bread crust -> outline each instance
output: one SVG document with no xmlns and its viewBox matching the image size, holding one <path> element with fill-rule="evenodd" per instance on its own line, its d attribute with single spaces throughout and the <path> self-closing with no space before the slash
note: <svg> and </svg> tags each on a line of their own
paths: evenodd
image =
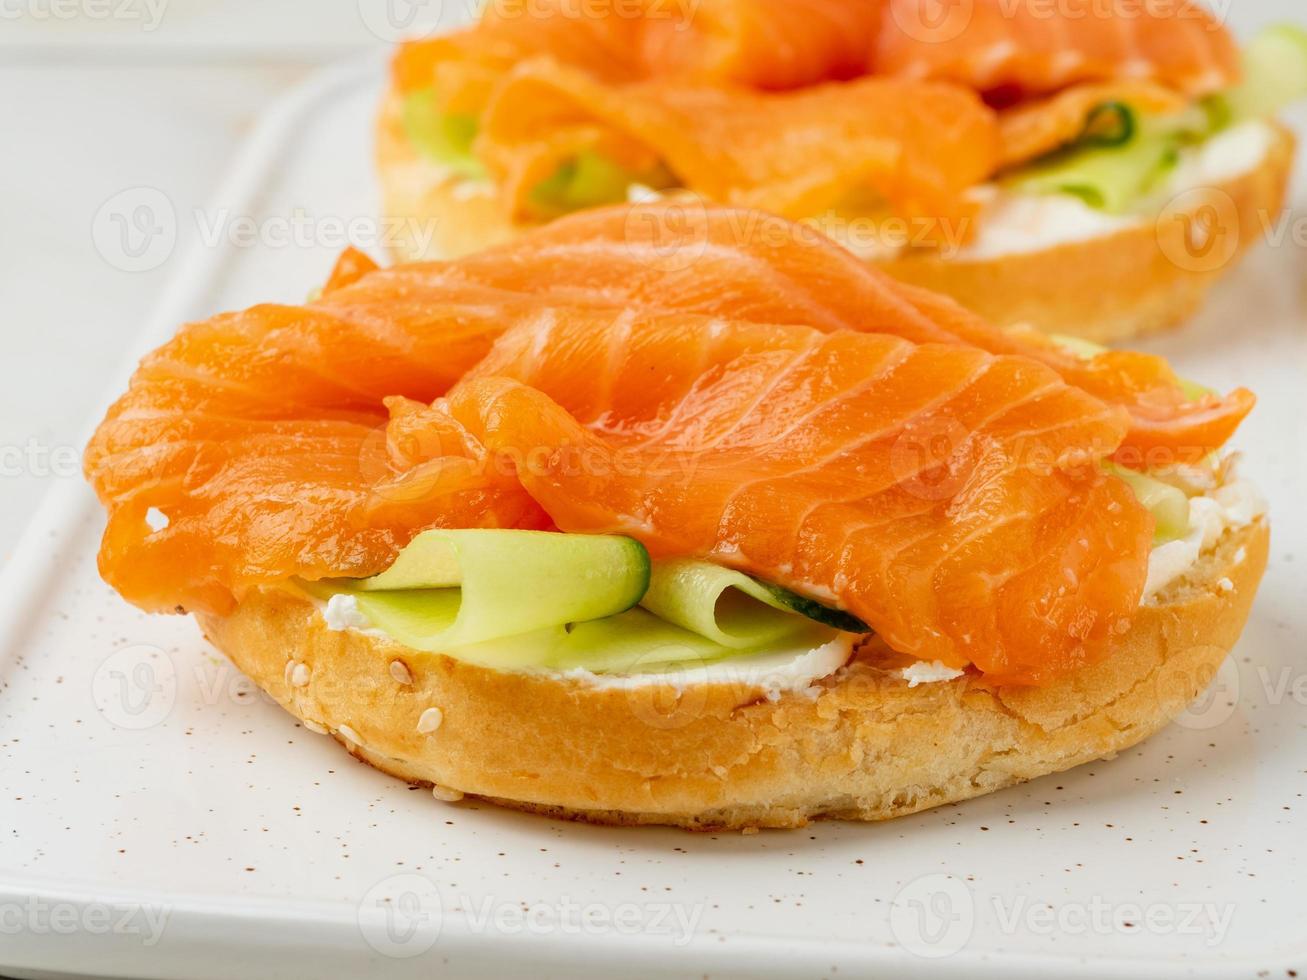
<svg viewBox="0 0 1307 980">
<path fill-rule="evenodd" d="M 1227 533 L 1185 579 L 1142 607 L 1133 627 L 1109 658 L 1045 688 L 992 690 L 973 676 L 910 688 L 892 667 L 892 654 L 874 642 L 864 646 L 846 667 L 808 690 L 770 699 L 748 685 L 712 684 L 678 690 L 662 683 L 624 690 L 556 676 L 488 670 L 436 654 L 422 654 L 372 634 L 330 631 L 313 602 L 291 589 L 252 593 L 229 617 L 201 616 L 204 633 L 250 678 L 311 729 L 328 731 L 355 756 L 399 778 L 452 789 L 525 810 L 606 824 L 667 824 L 696 830 L 802 826 L 813 819 L 883 820 L 966 799 L 1112 755 L 1147 738 L 1173 720 L 1206 687 L 1242 631 L 1267 560 L 1269 527 L 1263 520 Z M 439 708 L 439 726 L 423 734 L 418 725 L 428 709 Z"/>
<path fill-rule="evenodd" d="M 1031 324 L 1049 332 L 1070 335 L 1105 344 L 1176 326 L 1198 310 L 1212 287 L 1265 232 L 1267 215 L 1276 215 L 1284 205 L 1297 144 L 1292 133 L 1277 122 L 1273 146 L 1259 169 L 1201 192 L 1183 195 L 1154 222 L 1143 222 L 1115 233 L 1038 251 L 980 260 L 943 257 L 932 251 L 915 252 L 875 264 L 894 277 L 950 296 L 997 325 Z M 404 134 L 401 99 L 393 90 L 386 98 L 379 117 L 377 151 L 384 210 L 394 228 L 392 254 L 400 262 L 459 257 L 514 238 L 535 226 L 513 223 L 492 186 L 474 194 L 442 168 L 419 157 Z M 1193 221 L 1204 215 L 1215 215 L 1219 223 L 1214 242 L 1193 242 Z"/>
<path fill-rule="evenodd" d="M 996 325 L 1032 324 L 1047 332 L 1077 336 L 1104 345 L 1175 327 L 1199 311 L 1211 289 L 1264 234 L 1284 206 L 1296 150 L 1296 139 L 1290 131 L 1276 122 L 1274 140 L 1261 166 L 1229 181 L 1179 195 L 1156 219 L 1107 235 L 1037 251 L 982 260 L 949 259 L 925 252 L 878 264 L 893 277 L 950 296 Z M 1209 234 L 1200 228 L 1214 217 L 1217 224 Z"/>
</svg>

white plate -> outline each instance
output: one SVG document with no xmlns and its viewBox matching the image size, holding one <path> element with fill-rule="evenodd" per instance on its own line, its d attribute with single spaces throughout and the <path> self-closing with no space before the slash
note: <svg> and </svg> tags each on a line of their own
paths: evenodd
<svg viewBox="0 0 1307 980">
<path fill-rule="evenodd" d="M 1191 328 L 1160 343 L 1189 377 L 1257 388 L 1264 402 L 1241 436 L 1251 474 L 1272 496 L 1277 536 L 1271 570 L 1244 640 L 1213 697 L 1179 725 L 1121 758 L 972 802 L 881 825 L 823 824 L 800 832 L 696 836 L 672 830 L 615 830 L 553 822 L 475 804 L 447 806 L 354 762 L 331 741 L 303 730 L 204 644 L 191 620 L 142 616 L 114 596 L 94 571 L 100 512 L 86 489 L 68 486 L 46 508 L 0 585 L 0 970 L 26 976 L 40 971 L 178 978 L 467 974 L 792 976 L 853 975 L 1020 977 L 1280 976 L 1307 963 L 1300 890 L 1307 868 L 1303 637 L 1307 634 L 1304 408 L 1304 252 L 1291 246 L 1261 249 Z M 217 204 L 236 215 L 354 219 L 376 213 L 368 155 L 377 65 L 329 74 L 273 111 Z M 297 300 L 324 277 L 336 249 L 320 223 L 314 247 L 214 247 L 195 255 L 139 354 L 185 319 L 266 299 Z"/>
</svg>

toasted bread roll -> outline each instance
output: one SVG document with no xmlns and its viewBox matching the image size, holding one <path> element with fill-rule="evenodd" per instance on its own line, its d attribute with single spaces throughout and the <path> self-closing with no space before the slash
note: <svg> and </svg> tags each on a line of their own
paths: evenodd
<svg viewBox="0 0 1307 980">
<path fill-rule="evenodd" d="M 291 591 L 256 592 L 227 617 L 201 617 L 207 636 L 244 671 L 311 730 L 330 732 L 351 754 L 401 779 L 434 785 L 442 800 L 471 794 L 520 809 L 608 824 L 667 824 L 691 829 L 797 827 L 817 818 L 882 820 L 977 796 L 1119 753 L 1168 725 L 1207 686 L 1244 627 L 1268 557 L 1269 527 L 1261 521 L 1227 532 L 1187 575 L 1147 602 L 1109 658 L 1047 687 L 991 689 L 971 676 L 910 687 L 883 646 L 867 643 L 844 668 L 806 688 L 770 697 L 750 683 L 604 685 L 568 675 L 488 670 L 446 656 L 417 653 L 370 632 L 330 632 L 314 602 Z"/>
</svg>

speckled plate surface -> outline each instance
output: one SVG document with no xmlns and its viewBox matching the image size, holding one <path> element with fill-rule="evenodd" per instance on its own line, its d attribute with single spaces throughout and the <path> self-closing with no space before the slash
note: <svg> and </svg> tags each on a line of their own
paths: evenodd
<svg viewBox="0 0 1307 980">
<path fill-rule="evenodd" d="M 445 805 L 352 761 L 331 741 L 300 728 L 206 645 L 190 620 L 146 617 L 122 603 L 97 579 L 94 556 L 101 518 L 88 490 L 70 486 L 48 505 L 0 586 L 0 973 L 189 978 L 463 974 L 605 975 L 1035 977 L 1290 976 L 1307 965 L 1300 887 L 1307 876 L 1307 736 L 1305 444 L 1307 369 L 1302 215 L 1223 287 L 1199 322 L 1155 345 L 1193 378 L 1258 389 L 1264 402 L 1241 436 L 1248 472 L 1271 496 L 1277 535 L 1270 572 L 1244 640 L 1209 696 L 1178 725 L 1126 756 L 976 801 L 881 825 L 823 824 L 801 832 L 694 836 L 670 830 L 615 830 L 559 823 L 476 804 Z M 303 213 L 319 223 L 375 214 L 368 151 L 374 65 L 327 76 L 271 113 L 215 207 L 264 222 Z M 138 355 L 184 319 L 265 299 L 297 300 L 322 278 L 337 248 L 320 225 L 311 247 L 224 243 L 197 251 Z"/>
</svg>

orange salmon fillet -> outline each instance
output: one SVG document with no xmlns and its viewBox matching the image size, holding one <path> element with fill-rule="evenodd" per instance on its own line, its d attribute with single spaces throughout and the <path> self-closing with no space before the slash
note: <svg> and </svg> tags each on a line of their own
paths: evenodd
<svg viewBox="0 0 1307 980">
<path fill-rule="evenodd" d="M 892 280 L 813 229 L 763 214 L 689 201 L 597 210 L 562 219 L 521 240 L 465 259 L 456 265 L 459 280 L 506 289 L 539 290 L 572 304 L 622 303 L 648 309 L 675 310 L 754 321 L 798 323 L 823 330 L 855 330 L 894 334 L 916 343 L 969 344 L 995 354 L 1021 355 L 1039 360 L 1085 391 L 1130 413 L 1132 425 L 1120 451 L 1123 461 L 1137 468 L 1155 468 L 1179 461 L 1195 462 L 1226 443 L 1256 403 L 1248 390 L 1191 400 L 1165 359 L 1116 350 L 1087 361 L 1068 353 L 1037 331 L 1000 331 L 948 298 Z"/>
<path fill-rule="evenodd" d="M 1140 114 L 1165 115 L 1184 111 L 1190 103 L 1174 91 L 1150 82 L 1110 82 L 1074 86 L 1047 98 L 1028 102 L 1001 112 L 999 118 L 1003 169 L 1020 166 L 1073 143 L 1082 137 L 1092 113 L 1100 107 L 1114 103 L 1126 106 Z"/>
<path fill-rule="evenodd" d="M 338 308 L 262 306 L 185 326 L 174 339 L 144 359 L 127 393 L 112 406 L 87 450 L 85 465 L 91 484 L 111 509 L 99 561 L 104 578 L 135 603 L 154 612 L 183 608 L 226 612 L 240 589 L 297 575 L 311 579 L 338 574 L 371 574 L 424 526 L 541 526 L 544 520 L 511 479 L 487 481 L 472 447 L 462 453 L 442 453 L 422 470 L 408 465 L 415 453 L 388 430 L 387 396 L 408 396 L 427 402 L 443 392 L 488 349 L 492 328 L 485 310 L 465 314 L 415 298 L 407 304 L 391 290 L 380 303 L 351 298 Z M 462 433 L 452 429 L 438 444 L 461 445 Z M 147 520 L 153 510 L 168 520 L 157 530 Z M 460 339 L 460 331 L 477 333 L 476 340 Z"/>
<path fill-rule="evenodd" d="M 860 78 L 881 19 L 880 4 L 842 0 L 650 0 L 577 5 L 565 0 L 496 1 L 477 25 L 458 33 L 402 46 L 393 68 L 401 92 L 432 88 L 443 111 L 477 117 L 482 135 L 475 146 L 517 220 L 548 220 L 557 214 L 532 197 L 536 188 L 585 151 L 597 152 L 637 175 L 665 166 L 684 187 L 736 206 L 760 207 L 796 217 L 830 206 L 848 193 L 878 191 L 903 213 L 957 221 L 975 212 L 961 193 L 985 179 L 999 166 L 1000 148 L 996 117 L 973 93 L 956 86 Z"/>
<path fill-rule="evenodd" d="M 973 0 L 951 4 L 943 0 L 888 0 L 888 12 L 869 66 L 873 73 L 908 78 L 947 80 L 1010 99 L 1051 93 L 1079 83 L 1128 80 L 1157 82 L 1194 98 L 1233 86 L 1240 79 L 1240 56 L 1235 40 L 1222 24 L 1196 0 L 1058 0 Z"/>
<path fill-rule="evenodd" d="M 1137 603 L 1146 569 L 1153 520 L 1101 460 L 1195 438 L 1216 449 L 1246 411 L 1238 397 L 1182 405 L 1175 378 L 1159 359 L 1117 352 L 1083 364 L 1034 337 L 997 332 L 954 304 L 889 280 L 812 230 L 759 212 L 665 204 L 594 211 L 467 260 L 375 270 L 359 253 L 345 253 L 321 299 L 302 307 L 265 305 L 187 325 L 142 364 L 88 446 L 85 472 L 110 515 L 99 560 L 103 577 L 129 600 L 146 609 L 228 611 L 246 590 L 300 577 L 364 576 L 384 569 L 415 534 L 430 527 L 527 527 L 630 532 L 657 552 L 709 557 L 854 610 L 904 652 L 957 665 L 975 663 L 1000 682 L 1037 682 L 1100 653 Z"/>
<path fill-rule="evenodd" d="M 1059 148 L 1079 135 L 1093 98 L 1124 94 L 1145 111 L 1169 111 L 1239 81 L 1240 53 L 1225 27 L 1193 0 L 988 0 L 669 0 L 494 0 L 476 25 L 454 34 L 402 45 L 393 67 L 400 92 L 433 89 L 440 109 L 477 119 L 481 135 L 474 145 L 516 221 L 539 222 L 556 218 L 559 204 L 537 199 L 537 188 L 590 152 L 618 164 L 638 181 L 654 175 L 722 203 L 804 218 L 877 193 L 897 216 L 971 225 L 979 207 L 964 194 L 993 175 Z M 937 230 L 916 237 L 921 243 L 961 240 Z M 1017 108 L 1000 121 L 981 96 L 1000 108 Z"/>
<path fill-rule="evenodd" d="M 961 198 L 966 190 L 987 178 L 999 163 L 999 141 L 995 116 L 974 94 L 955 86 L 877 79 L 814 86 L 795 93 L 763 94 L 740 88 L 694 86 L 662 81 L 615 87 L 549 60 L 524 64 L 501 84 L 483 119 L 478 151 L 518 218 L 553 217 L 533 202 L 532 191 L 564 164 L 586 151 L 597 151 L 639 173 L 660 162 L 687 188 L 724 204 L 765 209 L 796 218 L 819 212 L 857 190 L 876 189 L 900 214 L 961 220 L 975 209 Z"/>
<path fill-rule="evenodd" d="M 676 4 L 668 2 L 650 8 L 642 40 L 643 63 L 650 73 L 731 82 L 767 90 L 791 89 L 832 80 L 852 78 L 865 73 L 866 57 L 876 38 L 882 19 L 881 0 L 698 0 L 683 5 L 690 16 L 675 16 Z"/>
<path fill-rule="evenodd" d="M 477 24 L 458 33 L 402 44 L 394 65 L 395 80 L 403 92 L 437 84 L 443 66 L 449 70 L 443 81 L 455 88 L 485 90 L 477 76 L 508 70 L 516 63 L 542 56 L 613 82 L 666 77 L 709 83 L 730 83 L 765 90 L 782 90 L 863 75 L 883 17 L 879 0 L 588 0 L 490 0 Z"/>
<path fill-rule="evenodd" d="M 400 91 L 406 93 L 434 87 L 447 111 L 480 113 L 501 78 L 518 63 L 538 57 L 548 57 L 562 64 L 582 69 L 605 81 L 634 81 L 646 74 L 638 58 L 632 56 L 641 46 L 644 20 L 616 14 L 612 6 L 581 10 L 565 0 L 527 0 L 531 5 L 494 0 L 476 25 L 463 30 L 401 45 L 392 64 L 393 79 Z"/>
<path fill-rule="evenodd" d="M 516 327 L 448 398 L 448 412 L 491 450 L 513 458 L 525 489 L 564 531 L 626 533 L 644 542 L 655 555 L 707 557 L 842 605 L 863 618 L 897 651 L 959 667 L 974 663 L 999 683 L 1037 683 L 1085 661 L 1129 621 L 1142 593 L 1154 522 L 1128 489 L 1097 466 L 1125 434 L 1126 418 L 1029 359 L 993 356 L 972 347 L 915 344 L 887 335 L 706 322 L 698 318 L 619 316 L 602 321 L 557 316 Z"/>
</svg>

